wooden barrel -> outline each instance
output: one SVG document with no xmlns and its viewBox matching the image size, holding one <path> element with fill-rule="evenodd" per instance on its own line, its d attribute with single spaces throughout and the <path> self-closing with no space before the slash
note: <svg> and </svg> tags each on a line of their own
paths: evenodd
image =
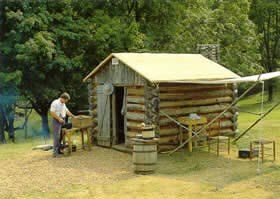
<svg viewBox="0 0 280 199">
<path fill-rule="evenodd" d="M 135 173 L 143 174 L 147 174 L 152 173 L 154 172 L 156 168 L 157 156 L 157 144 L 155 143 L 147 143 L 135 142 L 133 146 L 133 157 L 134 169 Z"/>
</svg>

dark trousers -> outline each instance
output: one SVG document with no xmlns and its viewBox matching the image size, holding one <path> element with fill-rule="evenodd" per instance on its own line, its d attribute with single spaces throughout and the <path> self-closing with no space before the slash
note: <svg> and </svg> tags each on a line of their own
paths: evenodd
<svg viewBox="0 0 280 199">
<path fill-rule="evenodd" d="M 61 145 L 62 140 L 63 136 L 62 137 L 61 129 L 64 128 L 68 129 L 72 128 L 72 124 L 70 123 L 65 123 L 63 124 L 58 121 L 59 120 L 53 119 L 52 126 L 53 124 L 54 140 L 53 154 L 57 155 L 62 146 Z"/>
<path fill-rule="evenodd" d="M 54 155 L 57 155 L 59 152 L 61 145 L 61 136 L 62 138 L 61 133 L 62 125 L 58 120 L 54 119 L 53 119 L 52 123 L 54 136 L 53 152 Z"/>
</svg>

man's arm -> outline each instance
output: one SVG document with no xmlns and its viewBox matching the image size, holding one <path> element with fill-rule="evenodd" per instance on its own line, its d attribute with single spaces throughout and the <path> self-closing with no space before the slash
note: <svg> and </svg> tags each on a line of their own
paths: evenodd
<svg viewBox="0 0 280 199">
<path fill-rule="evenodd" d="M 55 112 L 51 111 L 50 112 L 51 116 L 57 120 L 61 123 L 65 122 L 64 121 L 63 119 L 58 116 Z"/>
<path fill-rule="evenodd" d="M 72 117 L 76 117 L 76 116 L 72 114 L 68 109 L 66 112 L 67 116 Z"/>
</svg>

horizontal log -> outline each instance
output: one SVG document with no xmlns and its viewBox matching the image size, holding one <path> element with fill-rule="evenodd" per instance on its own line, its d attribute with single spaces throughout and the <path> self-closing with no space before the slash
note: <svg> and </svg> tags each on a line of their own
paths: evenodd
<svg viewBox="0 0 280 199">
<path fill-rule="evenodd" d="M 98 110 L 94 109 L 89 111 L 90 115 L 90 116 L 95 117 L 97 116 L 97 111 Z"/>
<path fill-rule="evenodd" d="M 208 127 L 207 130 L 216 129 L 228 128 L 233 126 L 233 122 L 231 120 L 228 119 L 220 121 L 220 124 L 219 122 L 215 122 Z M 204 126 L 201 125 L 197 125 L 196 128 L 197 129 L 199 130 L 200 129 Z"/>
<path fill-rule="evenodd" d="M 126 113 L 126 118 L 129 120 L 144 121 L 144 113 L 129 112 Z"/>
<path fill-rule="evenodd" d="M 212 98 L 206 99 L 201 99 L 191 100 L 173 101 L 166 101 L 160 102 L 160 106 L 161 108 L 166 107 L 174 107 L 191 106 L 204 105 L 208 105 L 222 103 L 232 102 L 232 97 L 227 96 L 225 97 Z"/>
<path fill-rule="evenodd" d="M 132 96 L 128 96 L 127 98 L 127 102 L 130 103 L 144 104 L 144 97 Z"/>
<path fill-rule="evenodd" d="M 145 105 L 137 104 L 127 104 L 127 110 L 134 110 L 145 111 Z"/>
<path fill-rule="evenodd" d="M 132 88 L 128 88 L 127 91 L 128 95 L 132 94 L 135 95 L 141 95 L 139 96 L 144 95 L 144 88 L 136 88 L 138 89 Z"/>
<path fill-rule="evenodd" d="M 94 104 L 89 103 L 89 109 L 91 110 L 96 108 L 97 106 L 98 105 Z"/>
<path fill-rule="evenodd" d="M 129 128 L 136 129 L 139 130 L 137 129 L 141 130 L 141 122 L 139 122 L 127 121 L 127 127 Z"/>
<path fill-rule="evenodd" d="M 209 122 L 214 119 L 214 118 L 220 114 L 219 111 L 218 113 L 214 113 L 200 114 L 202 116 L 206 117 L 208 121 Z M 232 119 L 233 115 L 231 112 L 227 112 L 223 114 L 224 115 L 219 118 L 221 119 Z"/>
<path fill-rule="evenodd" d="M 164 116 L 161 116 L 159 123 L 160 123 L 160 126 L 175 125 L 175 122 Z M 209 122 L 216 117 L 219 113 L 219 112 L 217 113 L 207 113 L 201 114 L 200 112 L 199 116 L 202 116 L 207 118 L 208 122 Z M 232 120 L 233 116 L 234 115 L 230 112 L 226 112 L 222 117 L 219 118 L 224 119 L 228 119 Z M 183 116 L 187 117 L 190 115 L 188 114 L 184 114 L 186 115 L 181 115 L 181 117 Z M 178 120 L 178 118 L 174 116 L 173 119 Z"/>
<path fill-rule="evenodd" d="M 179 140 L 177 135 L 173 136 L 170 136 L 160 137 L 159 142 L 157 143 L 162 144 L 178 144 L 178 142 Z"/>
<path fill-rule="evenodd" d="M 160 133 L 159 131 L 160 136 L 164 136 L 177 135 L 179 134 L 179 129 L 175 127 L 176 128 L 172 127 L 174 128 L 168 128 L 160 129 Z"/>
<path fill-rule="evenodd" d="M 228 89 L 225 89 L 223 90 L 208 91 L 198 92 L 178 93 L 160 93 L 160 97 L 161 101 L 170 100 L 175 100 L 192 99 L 203 99 L 218 97 L 232 96 L 232 90 Z"/>
<path fill-rule="evenodd" d="M 97 98 L 97 96 L 95 95 L 90 95 L 88 100 L 94 102 L 96 102 Z"/>
<path fill-rule="evenodd" d="M 179 133 L 179 127 L 175 125 L 171 125 L 173 126 L 160 126 L 160 134 L 161 136 L 170 135 L 175 135 Z M 233 124 L 231 120 L 227 119 L 226 120 L 222 120 L 219 125 L 219 122 L 214 122 L 212 125 L 211 123 L 210 127 L 206 129 L 208 130 L 221 128 L 228 128 L 233 126 Z M 203 126 L 201 125 L 197 125 L 194 127 L 198 130 L 192 129 L 196 131 L 200 130 Z M 183 130 L 184 134 L 186 131 L 184 128 Z M 188 128 L 188 126 L 184 125 L 185 126 Z"/>
<path fill-rule="evenodd" d="M 92 119 L 94 120 L 92 120 L 95 125 L 96 123 L 97 125 L 98 121 L 96 117 L 94 118 Z"/>
<path fill-rule="evenodd" d="M 201 134 L 200 138 L 194 137 L 193 136 L 193 140 L 198 140 L 202 139 L 209 134 L 209 135 L 213 136 L 220 135 L 232 134 L 233 132 L 234 131 L 230 128 L 224 128 L 222 129 L 215 129 L 208 131 L 208 134 Z M 179 133 L 178 135 L 161 136 L 159 142 L 160 146 L 162 144 L 178 144 L 180 139 Z M 183 140 L 186 140 L 188 138 L 188 134 L 186 133 L 184 133 L 183 136 Z"/>
<path fill-rule="evenodd" d="M 175 116 L 184 115 L 191 113 L 199 113 L 197 114 L 204 113 L 210 113 L 222 111 L 230 104 L 221 104 L 219 105 L 212 105 L 204 106 L 190 107 L 177 109 L 173 108 L 163 108 L 160 110 L 167 114 L 171 116 Z"/>
<path fill-rule="evenodd" d="M 130 138 L 135 138 L 138 133 L 139 135 L 139 132 L 135 131 L 128 131 L 127 133 L 127 137 Z"/>
<path fill-rule="evenodd" d="M 234 131 L 230 128 L 226 128 L 222 129 L 219 130 L 217 129 L 210 130 L 209 133 L 211 136 L 220 135 L 229 135 L 234 133 Z"/>
</svg>

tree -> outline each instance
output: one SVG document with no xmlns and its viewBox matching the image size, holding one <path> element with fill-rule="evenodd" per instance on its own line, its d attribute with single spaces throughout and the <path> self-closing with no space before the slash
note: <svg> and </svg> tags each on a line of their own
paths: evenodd
<svg viewBox="0 0 280 199">
<path fill-rule="evenodd" d="M 14 138 L 14 128 L 13 124 L 14 120 L 14 110 L 13 108 L 16 101 L 17 93 L 17 85 L 19 84 L 21 75 L 19 71 L 12 73 L 6 73 L 0 72 L 0 144 L 5 143 L 6 139 L 5 141 L 4 131 L 7 130 L 9 134 L 9 138 L 13 140 Z M 2 65 L 0 65 L 1 69 Z"/>
<path fill-rule="evenodd" d="M 261 61 L 265 71 L 269 72 L 273 72 L 279 67 L 280 63 L 280 41 L 279 43 L 280 37 L 280 0 L 253 0 L 251 6 L 251 17 L 257 26 L 257 30 L 261 35 L 261 41 L 260 50 L 262 57 Z M 273 100 L 273 81 L 269 81 L 268 86 L 268 100 L 271 101 Z"/>
<path fill-rule="evenodd" d="M 84 1 L 79 2 L 64 0 L 50 2 L 48 1 L 26 1 L 6 2 L 5 10 L 5 26 L 7 33 L 3 39 L 0 46 L 2 53 L 9 58 L 9 68 L 22 71 L 22 80 L 20 86 L 20 91 L 31 103 L 36 112 L 39 113 L 42 119 L 42 131 L 45 136 L 49 136 L 48 111 L 51 101 L 63 91 L 68 91 L 76 103 L 87 104 L 86 89 L 85 85 L 81 81 L 88 71 L 109 53 L 113 51 L 119 51 L 137 48 L 142 45 L 141 36 L 138 30 L 138 26 L 133 20 L 129 23 L 124 23 L 121 17 L 113 17 L 109 16 L 101 10 L 96 9 L 94 2 Z"/>
<path fill-rule="evenodd" d="M 220 63 L 238 74 L 242 76 L 261 72 L 262 68 L 259 64 L 260 56 L 258 49 L 259 45 L 258 36 L 255 32 L 255 27 L 253 22 L 248 17 L 250 3 L 246 0 L 226 0 L 222 1 L 188 0 L 185 4 L 185 10 L 183 14 L 183 19 L 180 30 L 182 31 L 178 33 L 177 39 L 175 42 L 178 50 L 182 52 L 186 51 L 192 53 L 196 51 L 197 44 L 202 44 L 209 43 L 220 44 Z"/>
</svg>

